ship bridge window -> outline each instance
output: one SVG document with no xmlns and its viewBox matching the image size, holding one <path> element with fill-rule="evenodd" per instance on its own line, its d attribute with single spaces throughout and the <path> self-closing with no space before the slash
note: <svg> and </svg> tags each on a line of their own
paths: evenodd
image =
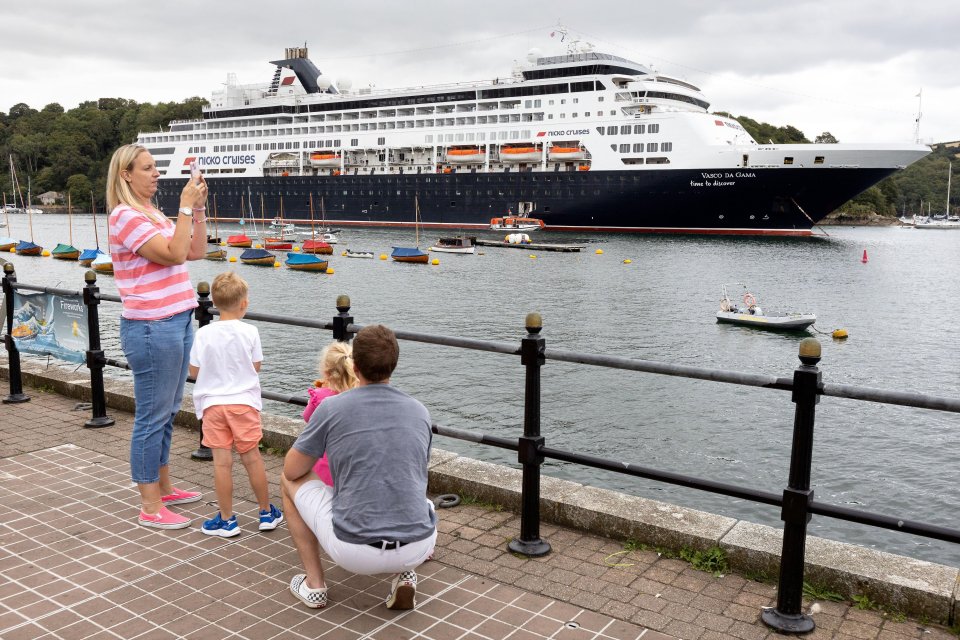
<svg viewBox="0 0 960 640">
<path fill-rule="evenodd" d="M 645 133 L 646 125 L 642 124 L 638 124 L 633 126 L 633 133 L 636 134 L 643 134 Z"/>
<path fill-rule="evenodd" d="M 615 126 L 608 126 L 605 132 L 609 135 L 616 135 L 617 131 L 617 127 Z"/>
<path fill-rule="evenodd" d="M 622 135 L 626 135 L 630 134 L 631 130 L 631 126 L 629 125 L 622 125 L 620 128 L 620 134 Z"/>
<path fill-rule="evenodd" d="M 649 152 L 657 152 L 658 150 L 658 143 L 654 142 L 650 143 L 647 143 L 646 151 Z"/>
<path fill-rule="evenodd" d="M 633 144 L 633 152 L 636 153 L 642 153 L 644 149 L 644 144 L 642 143 L 637 143 Z"/>
<path fill-rule="evenodd" d="M 650 124 L 648 128 L 648 133 L 652 134 L 657 133 L 659 133 L 660 129 L 660 125 L 658 124 Z"/>
<path fill-rule="evenodd" d="M 630 150 L 630 145 L 628 144 L 620 144 L 619 147 L 619 152 L 622 153 L 628 153 Z"/>
<path fill-rule="evenodd" d="M 663 152 L 668 152 L 672 151 L 672 142 L 663 142 L 660 146 L 660 151 Z"/>
</svg>

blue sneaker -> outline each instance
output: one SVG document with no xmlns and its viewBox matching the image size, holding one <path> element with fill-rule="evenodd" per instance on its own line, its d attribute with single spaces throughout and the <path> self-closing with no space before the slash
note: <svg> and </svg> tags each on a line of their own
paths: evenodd
<svg viewBox="0 0 960 640">
<path fill-rule="evenodd" d="M 259 513 L 259 530 L 262 531 L 274 530 L 282 523 L 284 518 L 282 512 L 273 505 L 271 504 L 269 510 L 261 510 Z"/>
<path fill-rule="evenodd" d="M 205 521 L 201 528 L 201 532 L 207 535 L 225 537 L 234 537 L 241 533 L 235 513 L 229 520 L 223 520 L 219 511 L 214 518 Z"/>
</svg>

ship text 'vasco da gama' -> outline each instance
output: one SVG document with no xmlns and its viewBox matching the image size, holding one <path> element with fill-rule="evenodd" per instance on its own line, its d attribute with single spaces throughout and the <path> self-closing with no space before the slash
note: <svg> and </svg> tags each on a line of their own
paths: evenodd
<svg viewBox="0 0 960 640">
<path fill-rule="evenodd" d="M 697 87 L 625 59 L 593 50 L 575 40 L 565 55 L 545 56 L 534 50 L 510 77 L 481 82 L 393 90 L 353 89 L 345 79 L 334 83 L 308 59 L 306 47 L 287 49 L 268 84 L 240 85 L 231 73 L 224 88 L 214 93 L 200 120 L 171 122 L 165 131 L 141 134 L 137 141 L 149 148 L 160 166 L 159 206 L 169 213 L 177 210 L 179 193 L 195 160 L 206 174 L 222 218 L 252 213 L 269 219 L 281 212 L 290 220 L 309 220 L 311 200 L 319 217 L 321 201 L 326 222 L 340 226 L 411 226 L 415 223 L 414 202 L 418 202 L 422 227 L 459 229 L 486 228 L 491 218 L 511 212 L 542 219 L 550 231 L 808 235 L 814 224 L 851 197 L 929 153 L 929 147 L 913 144 L 759 144 L 733 119 L 709 114 L 709 103 Z"/>
</svg>

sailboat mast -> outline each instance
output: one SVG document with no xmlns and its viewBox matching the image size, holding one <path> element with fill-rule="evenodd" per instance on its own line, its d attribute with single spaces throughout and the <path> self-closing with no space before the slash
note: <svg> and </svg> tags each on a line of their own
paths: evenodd
<svg viewBox="0 0 960 640">
<path fill-rule="evenodd" d="M 419 248 L 419 210 L 418 195 L 415 195 L 415 235 L 416 241 L 415 243 L 418 250 Z"/>
<path fill-rule="evenodd" d="M 99 246 L 98 231 L 96 223 L 95 204 L 94 192 L 91 189 L 91 212 L 93 223 L 95 238 L 96 249 L 99 250 Z"/>
<path fill-rule="evenodd" d="M 72 230 L 72 192 L 68 190 L 68 219 L 69 237 L 69 241 L 71 246 L 73 245 Z"/>
<path fill-rule="evenodd" d="M 314 223 L 314 207 L 313 202 L 312 191 L 309 195 L 310 216 L 311 224 L 311 238 L 314 242 L 316 239 L 316 231 Z"/>
<path fill-rule="evenodd" d="M 948 218 L 950 217 L 950 198 L 951 188 L 952 166 L 952 160 L 948 164 L 948 178 L 947 189 L 946 206 L 945 210 Z"/>
</svg>

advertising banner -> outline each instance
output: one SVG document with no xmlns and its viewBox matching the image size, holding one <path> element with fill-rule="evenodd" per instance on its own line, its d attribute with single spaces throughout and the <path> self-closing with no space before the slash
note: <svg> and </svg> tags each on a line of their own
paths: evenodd
<svg viewBox="0 0 960 640">
<path fill-rule="evenodd" d="M 87 326 L 87 309 L 79 296 L 62 296 L 44 293 L 26 293 L 17 291 L 14 295 L 12 336 L 19 352 L 40 355 L 49 355 L 68 362 L 77 363 L 85 363 L 88 345 Z"/>
</svg>

